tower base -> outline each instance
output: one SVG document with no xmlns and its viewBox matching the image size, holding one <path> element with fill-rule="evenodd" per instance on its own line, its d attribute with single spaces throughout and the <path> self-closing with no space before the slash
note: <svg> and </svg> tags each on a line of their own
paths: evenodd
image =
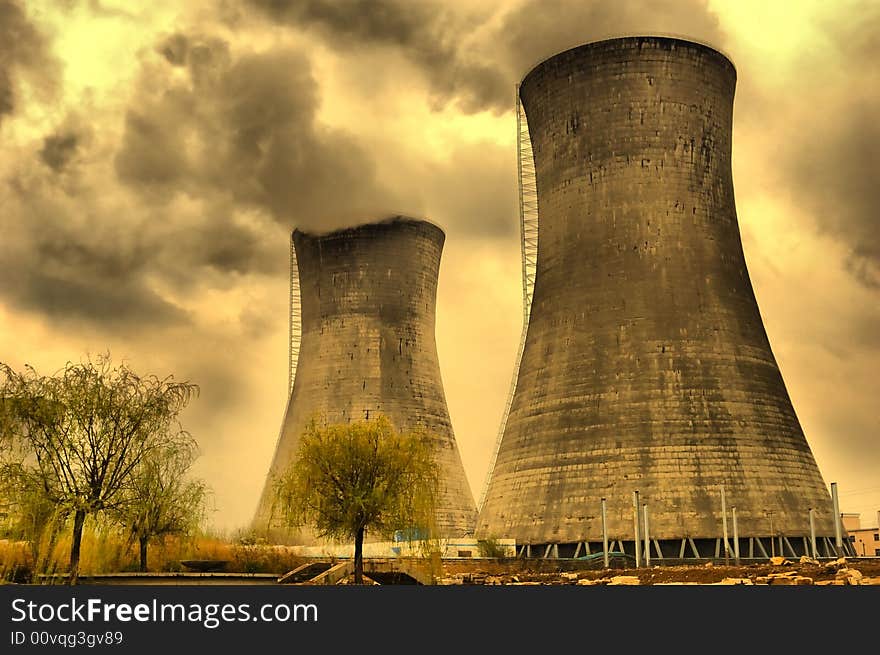
<svg viewBox="0 0 880 655">
<path fill-rule="evenodd" d="M 668 563 L 680 561 L 735 559 L 736 545 L 731 537 L 727 539 L 728 547 L 726 554 L 722 537 L 712 538 L 696 538 L 685 537 L 678 539 L 650 539 L 650 555 L 646 556 L 645 540 L 640 540 L 638 546 L 640 563 Z M 769 536 L 739 537 L 739 560 L 765 561 L 777 556 L 799 559 L 803 556 L 814 557 L 810 538 L 806 536 Z M 603 541 L 582 541 L 562 543 L 516 544 L 516 554 L 518 558 L 575 559 L 603 559 Z M 849 541 L 843 541 L 840 553 L 835 546 L 833 536 L 816 536 L 816 557 L 823 558 L 853 557 L 856 555 Z M 609 539 L 608 543 L 609 559 L 634 561 L 636 549 L 633 540 Z"/>
</svg>

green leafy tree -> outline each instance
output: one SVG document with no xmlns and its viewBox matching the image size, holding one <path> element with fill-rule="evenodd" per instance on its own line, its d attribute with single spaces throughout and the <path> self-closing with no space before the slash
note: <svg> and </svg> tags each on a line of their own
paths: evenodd
<svg viewBox="0 0 880 655">
<path fill-rule="evenodd" d="M 210 489 L 202 480 L 189 479 L 188 474 L 198 454 L 196 442 L 191 439 L 181 438 L 179 442 L 173 442 L 146 454 L 134 470 L 124 492 L 124 502 L 119 503 L 110 513 L 113 519 L 128 529 L 130 539 L 139 544 L 139 563 L 141 572 L 147 570 L 148 544 L 155 538 L 173 534 L 190 534 L 200 526 L 204 517 L 205 500 Z"/>
<path fill-rule="evenodd" d="M 178 414 L 198 391 L 197 385 L 149 376 L 139 376 L 125 364 L 113 366 L 108 354 L 79 364 L 69 363 L 54 376 L 41 376 L 30 366 L 22 374 L 0 362 L 0 396 L 3 400 L 2 433 L 5 453 L 24 453 L 23 457 L 9 456 L 0 469 L 0 478 L 13 483 L 19 482 L 40 489 L 45 499 L 74 516 L 70 560 L 70 583 L 75 585 L 78 574 L 83 526 L 87 516 L 117 508 L 126 501 L 125 490 L 139 464 L 148 456 L 189 438 L 177 421 Z"/>
<path fill-rule="evenodd" d="M 372 420 L 340 424 L 321 425 L 315 420 L 311 421 L 301 438 L 298 450 L 291 465 L 280 478 L 276 487 L 276 499 L 288 526 L 310 526 L 318 535 L 339 541 L 354 540 L 354 555 L 355 583 L 363 582 L 363 542 L 366 531 L 389 537 L 397 530 L 417 530 L 428 533 L 433 522 L 435 503 L 439 481 L 439 469 L 426 435 L 420 432 L 398 433 L 385 416 Z"/>
</svg>

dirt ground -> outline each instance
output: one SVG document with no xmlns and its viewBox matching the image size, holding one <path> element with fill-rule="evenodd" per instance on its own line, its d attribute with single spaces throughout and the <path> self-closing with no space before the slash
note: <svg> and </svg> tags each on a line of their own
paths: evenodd
<svg viewBox="0 0 880 655">
<path fill-rule="evenodd" d="M 755 584 L 796 584 L 791 580 L 799 580 L 798 584 L 880 584 L 880 558 L 827 561 L 785 561 L 779 564 L 759 563 L 738 565 L 718 563 L 695 565 L 660 565 L 638 568 L 553 570 L 549 562 L 534 563 L 526 562 L 444 562 L 444 572 L 439 584 L 588 584 L 589 580 L 603 585 L 618 576 L 638 577 L 638 584 L 645 585 L 679 583 L 714 584 L 726 579 L 746 579 Z M 557 562 L 559 568 L 577 568 L 570 565 Z M 619 580 L 615 584 L 634 584 L 634 580 L 623 581 Z M 790 580 L 778 581 L 784 577 Z"/>
</svg>

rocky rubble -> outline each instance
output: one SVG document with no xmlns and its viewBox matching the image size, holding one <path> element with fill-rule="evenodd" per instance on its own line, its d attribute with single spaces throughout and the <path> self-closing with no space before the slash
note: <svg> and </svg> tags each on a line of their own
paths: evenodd
<svg viewBox="0 0 880 655">
<path fill-rule="evenodd" d="M 522 586 L 553 585 L 600 586 L 673 585 L 766 586 L 845 586 L 880 585 L 880 562 L 859 560 L 848 561 L 844 558 L 823 562 L 804 556 L 795 561 L 778 557 L 762 564 L 731 566 L 721 564 L 686 566 L 657 566 L 635 570 L 596 570 L 541 572 L 523 570 L 516 573 L 483 572 L 457 573 L 441 578 L 437 583 L 443 585 L 499 585 Z"/>
</svg>

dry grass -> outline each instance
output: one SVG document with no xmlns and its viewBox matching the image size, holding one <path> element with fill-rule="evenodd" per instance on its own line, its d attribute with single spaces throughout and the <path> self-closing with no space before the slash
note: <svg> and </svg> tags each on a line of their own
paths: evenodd
<svg viewBox="0 0 880 655">
<path fill-rule="evenodd" d="M 174 572 L 187 570 L 180 562 L 188 560 L 222 560 L 227 562 L 225 570 L 235 572 L 284 574 L 305 561 L 284 546 L 246 545 L 222 536 L 207 534 L 200 534 L 193 537 L 168 537 L 150 544 L 148 552 L 148 570 L 155 572 Z M 52 544 L 48 534 L 44 534 L 36 546 L 26 541 L 0 540 L 0 582 L 31 582 L 36 574 L 65 573 L 68 569 L 71 541 L 70 526 L 65 526 Z M 83 533 L 81 549 L 80 575 L 137 571 L 139 567 L 137 544 L 129 543 L 119 529 L 88 520 Z"/>
</svg>

